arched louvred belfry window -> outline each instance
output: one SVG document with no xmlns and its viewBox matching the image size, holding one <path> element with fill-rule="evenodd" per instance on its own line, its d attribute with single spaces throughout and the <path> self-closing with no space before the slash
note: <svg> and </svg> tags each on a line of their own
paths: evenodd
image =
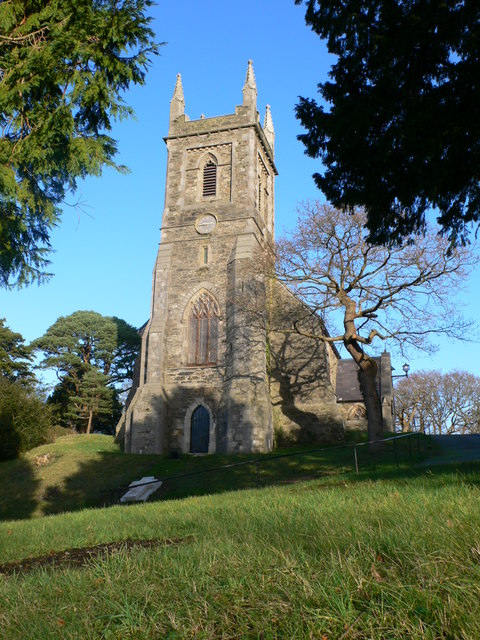
<svg viewBox="0 0 480 640">
<path fill-rule="evenodd" d="M 192 304 L 188 317 L 188 365 L 215 365 L 217 362 L 217 353 L 219 310 L 216 300 L 207 292 L 203 292 Z"/>
<path fill-rule="evenodd" d="M 203 189 L 202 193 L 204 197 L 212 196 L 216 196 L 217 178 L 217 166 L 214 161 L 210 159 L 205 163 L 203 170 Z"/>
</svg>

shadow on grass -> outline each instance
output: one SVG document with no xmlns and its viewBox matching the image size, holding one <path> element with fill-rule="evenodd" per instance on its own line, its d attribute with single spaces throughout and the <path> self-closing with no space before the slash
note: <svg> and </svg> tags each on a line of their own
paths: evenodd
<svg viewBox="0 0 480 640">
<path fill-rule="evenodd" d="M 29 519 L 36 508 L 37 504 L 36 492 L 39 482 L 35 475 L 34 466 L 32 462 L 21 457 L 20 459 L 5 461 L 0 465 L 0 520 L 23 519 Z"/>
<path fill-rule="evenodd" d="M 321 479 L 325 486 L 388 479 L 407 479 L 423 475 L 427 477 L 452 473 L 452 467 L 437 466 L 433 470 L 418 467 L 418 463 L 430 453 L 404 441 L 397 441 L 395 455 L 392 442 L 387 441 L 381 456 L 369 454 L 366 447 L 359 447 L 357 451 L 358 475 L 356 474 L 354 448 L 331 448 L 289 453 L 282 458 L 276 454 L 232 456 L 223 455 L 203 456 L 191 456 L 183 455 L 175 459 L 158 456 L 129 455 L 124 458 L 128 465 L 128 473 L 119 473 L 118 458 L 113 457 L 113 466 L 109 469 L 109 454 L 103 454 L 101 459 L 84 463 L 76 474 L 67 479 L 62 495 L 52 495 L 47 513 L 57 513 L 67 507 L 71 510 L 92 506 L 99 506 L 118 503 L 131 480 L 138 480 L 144 475 L 152 475 L 164 481 L 162 487 L 150 500 L 167 500 L 282 484 L 293 483 L 311 479 Z M 92 490 L 91 481 L 85 483 L 86 478 L 96 479 L 96 496 Z"/>
<path fill-rule="evenodd" d="M 215 469 L 208 473 L 176 478 L 167 478 L 161 490 L 155 495 L 153 499 L 168 499 L 216 493 L 227 491 L 294 483 L 312 479 L 320 479 L 324 487 L 383 480 L 407 480 L 423 476 L 429 478 L 445 476 L 445 481 L 449 481 L 447 477 L 460 474 L 460 481 L 470 484 L 480 486 L 479 463 L 468 464 L 421 466 L 421 462 L 431 454 L 430 450 L 418 449 L 406 440 L 402 442 L 397 441 L 395 453 L 392 442 L 386 441 L 382 454 L 376 455 L 370 454 L 365 446 L 357 449 L 358 474 L 356 470 L 354 448 L 333 448 L 307 452 L 279 458 L 273 455 L 257 456 L 259 462 L 233 468 Z"/>
<path fill-rule="evenodd" d="M 46 515 L 56 514 L 68 511 L 78 511 L 86 508 L 110 506 L 112 492 L 120 486 L 127 485 L 132 481 L 146 475 L 151 475 L 151 470 L 159 456 L 127 456 L 119 453 L 102 451 L 96 454 L 95 458 L 83 461 L 78 463 L 75 472 L 63 479 L 61 486 L 57 485 L 47 487 L 43 496 L 42 512 Z"/>
<path fill-rule="evenodd" d="M 75 471 L 58 485 L 48 487 L 41 495 L 36 495 L 37 485 L 31 463 L 24 461 L 12 461 L 9 476 L 7 462 L 0 466 L 4 481 L 0 487 L 0 516 L 4 519 L 28 519 L 39 505 L 44 515 L 117 504 L 130 482 L 145 476 L 153 476 L 163 480 L 163 485 L 151 499 L 167 500 L 282 484 L 289 484 L 311 479 L 319 479 L 324 487 L 339 485 L 348 486 L 359 482 L 415 478 L 421 476 L 447 482 L 458 469 L 457 481 L 480 486 L 479 464 L 437 465 L 430 468 L 418 464 L 431 452 L 401 440 L 396 444 L 396 456 L 391 442 L 386 441 L 383 453 L 379 456 L 369 454 L 366 447 L 357 447 L 358 476 L 355 467 L 354 449 L 337 447 L 306 451 L 293 451 L 282 457 L 277 454 L 226 456 L 228 455 L 194 456 L 182 455 L 175 459 L 157 455 L 123 455 L 111 452 L 98 452 L 95 458 L 79 463 Z"/>
</svg>

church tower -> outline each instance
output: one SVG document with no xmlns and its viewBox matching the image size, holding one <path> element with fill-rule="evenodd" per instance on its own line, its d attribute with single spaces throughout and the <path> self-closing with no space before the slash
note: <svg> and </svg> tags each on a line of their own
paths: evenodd
<svg viewBox="0 0 480 640">
<path fill-rule="evenodd" d="M 252 64 L 249 60 L 243 92 L 243 104 L 236 107 L 234 114 L 190 121 L 186 113 L 181 78 L 178 74 L 170 109 L 169 133 L 165 139 L 168 155 L 165 198 L 160 245 L 153 275 L 151 316 L 142 333 L 142 344 L 133 388 L 128 399 L 122 427 L 125 434 L 125 451 L 135 453 L 163 453 L 262 452 L 273 448 L 272 412 L 266 364 L 265 279 L 263 268 L 272 252 L 274 232 L 274 180 L 277 173 L 274 161 L 274 127 L 268 105 L 262 128 L 257 110 L 257 88 Z"/>
</svg>

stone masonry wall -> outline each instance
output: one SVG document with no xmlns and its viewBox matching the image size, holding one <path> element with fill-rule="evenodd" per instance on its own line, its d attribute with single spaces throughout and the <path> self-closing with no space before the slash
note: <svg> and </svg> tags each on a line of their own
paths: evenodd
<svg viewBox="0 0 480 640">
<path fill-rule="evenodd" d="M 262 248 L 271 241 L 274 226 L 266 221 L 273 205 L 273 186 L 268 195 L 269 200 L 264 210 L 259 212 L 257 186 L 258 157 L 261 156 L 273 180 L 275 169 L 270 165 L 263 132 L 259 137 L 259 124 L 253 121 L 249 110 L 239 106 L 234 115 L 191 122 L 180 116 L 171 126 L 167 141 L 168 161 L 165 206 L 163 217 L 160 248 L 154 272 L 151 321 L 143 342 L 138 388 L 126 412 L 125 420 L 126 442 L 130 451 L 189 451 L 189 422 L 193 407 L 203 404 L 211 415 L 211 441 L 208 450 L 239 451 L 266 450 L 271 449 L 272 430 L 265 361 L 265 336 L 244 324 L 235 297 L 236 288 L 244 286 L 249 277 L 243 266 L 255 248 Z M 202 291 L 208 291 L 216 300 L 220 310 L 217 356 L 216 366 L 189 366 L 187 361 L 188 345 L 188 311 L 190 302 Z M 213 157 L 217 166 L 217 191 L 215 196 L 204 197 L 201 192 L 204 162 Z M 207 233 L 199 233 L 196 223 L 205 214 L 215 217 L 214 228 Z"/>
<path fill-rule="evenodd" d="M 321 320 L 306 307 L 285 287 L 277 282 L 272 282 L 270 298 L 269 359 L 270 391 L 274 414 L 274 425 L 277 441 L 288 443 L 324 442 L 344 439 L 344 434 L 342 417 L 336 403 L 333 379 L 332 362 L 336 357 L 330 347 L 320 340 L 299 334 L 293 326 L 294 320 L 299 323 L 299 328 L 312 335 L 322 335 L 325 331 Z"/>
<path fill-rule="evenodd" d="M 126 452 L 163 453 L 171 451 L 189 452 L 192 415 L 199 405 L 206 410 L 210 426 L 208 452 L 252 452 L 271 451 L 273 444 L 273 425 L 275 420 L 278 433 L 293 441 L 334 440 L 343 436 L 334 394 L 335 356 L 323 343 L 303 337 L 292 331 L 292 321 L 302 315 L 304 326 L 316 331 L 324 330 L 318 318 L 312 319 L 298 300 L 285 288 L 277 284 L 270 287 L 265 276 L 273 252 L 275 167 L 273 155 L 274 129 L 268 107 L 263 130 L 256 109 L 256 85 L 250 61 L 243 91 L 243 106 L 236 106 L 234 114 L 190 121 L 186 115 L 181 80 L 178 76 L 171 104 L 169 135 L 165 138 L 168 152 L 167 175 L 160 245 L 153 275 L 151 317 L 143 332 L 141 351 L 136 369 L 135 387 L 130 394 L 121 426 L 125 435 Z M 189 312 L 198 295 L 208 295 L 218 307 L 217 359 L 210 364 L 194 365 L 189 361 Z M 203 196 L 203 168 L 210 161 L 216 166 L 216 193 Z"/>
</svg>

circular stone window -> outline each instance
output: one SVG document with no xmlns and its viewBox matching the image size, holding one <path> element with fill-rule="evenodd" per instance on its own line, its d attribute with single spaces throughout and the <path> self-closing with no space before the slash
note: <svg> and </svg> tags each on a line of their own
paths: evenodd
<svg viewBox="0 0 480 640">
<path fill-rule="evenodd" d="M 198 233 L 202 235 L 208 234 L 212 232 L 215 228 L 217 223 L 216 217 L 208 213 L 203 215 L 199 216 L 195 222 L 195 228 Z"/>
</svg>

